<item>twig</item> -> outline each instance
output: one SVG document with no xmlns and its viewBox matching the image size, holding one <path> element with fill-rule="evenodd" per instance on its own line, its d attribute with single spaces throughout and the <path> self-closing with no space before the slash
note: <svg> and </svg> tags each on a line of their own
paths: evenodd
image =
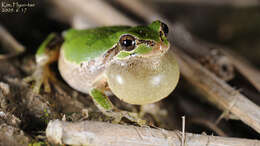
<svg viewBox="0 0 260 146">
<path fill-rule="evenodd" d="M 168 21 L 163 17 L 155 11 L 143 3 L 138 0 L 124 1 L 126 0 L 114 0 L 116 1 L 124 7 L 132 12 L 133 12 L 137 15 L 145 19 L 146 21 L 151 22 L 158 19 L 168 23 Z"/>
<path fill-rule="evenodd" d="M 0 59 L 4 59 L 9 58 L 13 56 L 18 55 L 25 51 L 25 47 L 18 42 L 16 40 L 0 23 L 0 43 L 2 43 L 4 47 L 2 47 L 10 53 L 5 55 L 0 55 Z"/>
<path fill-rule="evenodd" d="M 181 146 L 184 146 L 185 144 L 185 116 L 182 116 L 182 139 Z"/>
<path fill-rule="evenodd" d="M 234 68 L 232 63 L 230 59 L 218 49 L 214 49 L 208 46 L 203 44 L 202 41 L 199 40 L 190 34 L 186 29 L 181 23 L 175 23 L 173 26 L 174 29 L 173 34 L 174 34 L 173 39 L 175 43 L 175 45 L 179 47 L 191 56 L 195 58 L 202 64 L 211 71 L 224 80 L 228 81 L 234 77 Z"/>
<path fill-rule="evenodd" d="M 222 52 L 231 59 L 231 61 L 241 74 L 245 76 L 254 87 L 260 92 L 260 70 L 259 70 L 255 68 L 243 58 L 242 57 L 238 55 L 233 52 L 229 51 L 226 49 L 221 49 Z"/>
<path fill-rule="evenodd" d="M 73 17 L 79 17 L 83 18 L 86 17 L 95 24 L 106 25 L 128 25 L 135 24 L 131 20 L 126 17 L 121 13 L 118 13 L 118 11 L 110 5 L 100 0 L 76 0 L 78 1 L 72 0 L 61 0 L 63 1 L 57 0 L 53 0 L 52 3 L 65 11 L 69 15 Z M 84 23 L 89 23 L 89 21 L 79 22 L 79 19 L 74 19 L 81 25 Z M 71 22 L 75 27 L 75 25 L 72 18 Z M 107 16 L 105 17 L 102 16 Z"/>
<path fill-rule="evenodd" d="M 214 48 L 211 47 L 207 45 L 202 41 L 191 35 L 184 26 L 180 23 L 175 23 L 172 27 L 174 28 L 173 33 L 173 39 L 175 43 L 175 45 L 179 47 L 191 56 L 195 58 L 204 66 L 213 72 L 218 76 L 223 79 L 227 81 L 230 80 L 234 77 L 234 67 L 230 59 L 223 53 L 218 49 Z"/>
<path fill-rule="evenodd" d="M 239 55 L 231 51 L 231 49 L 218 45 L 210 43 L 208 43 L 197 38 L 187 31 L 185 27 L 181 24 L 179 23 L 175 23 L 175 27 L 174 32 L 175 36 L 174 38 L 177 45 L 178 46 L 180 46 L 188 52 L 192 51 L 193 53 L 191 54 L 198 54 L 200 51 L 202 55 L 197 55 L 200 56 L 204 56 L 207 54 L 211 54 L 212 51 L 217 52 L 222 55 L 220 56 L 222 57 L 217 58 L 215 62 L 218 62 L 220 68 L 224 68 L 223 69 L 221 69 L 215 73 L 220 73 L 220 75 L 227 76 L 226 79 L 230 79 L 234 76 L 233 71 L 233 66 L 252 83 L 252 84 L 260 93 L 260 71 L 252 66 L 249 62 Z M 214 58 L 214 54 L 212 57 L 212 55 L 208 57 Z"/>
<path fill-rule="evenodd" d="M 228 116 L 230 113 L 231 108 L 235 105 L 237 100 L 233 100 L 233 101 L 230 105 L 229 109 L 227 109 L 224 111 L 222 113 L 215 122 L 216 125 L 219 124 L 219 123 L 223 118 Z"/>
<path fill-rule="evenodd" d="M 205 126 L 215 132 L 217 135 L 226 137 L 228 136 L 223 130 L 218 127 L 216 123 L 213 123 L 205 119 L 198 118 L 194 118 L 189 122 L 197 124 L 204 126 Z"/>
<path fill-rule="evenodd" d="M 233 66 L 243 75 L 247 78 L 252 85 L 260 92 L 260 71 L 252 66 L 251 64 L 242 57 L 229 49 L 225 47 L 218 45 L 210 43 L 208 43 L 197 38 L 189 33 L 184 26 L 178 23 L 177 23 L 173 26 L 175 26 L 174 32 L 177 45 L 178 46 L 180 46 L 188 52 L 187 48 L 188 50 L 194 52 L 193 55 L 196 52 L 206 52 L 201 54 L 211 54 L 212 51 L 217 52 L 222 55 L 220 56 L 222 57 L 217 58 L 215 62 L 218 62 L 219 66 L 221 69 L 215 73 L 219 73 L 222 76 L 227 76 L 226 78 L 227 80 L 233 78 L 234 74 L 233 73 Z M 212 55 L 208 57 L 214 58 L 214 54 L 212 57 Z M 200 56 L 204 56 L 206 55 L 202 55 Z M 185 38 L 190 38 L 188 39 Z"/>
<path fill-rule="evenodd" d="M 98 145 L 115 146 L 128 146 L 132 145 L 145 146 L 149 145 L 153 146 L 168 145 L 182 145 L 178 135 L 182 132 L 176 131 L 169 131 L 160 129 L 156 129 L 141 127 L 112 124 L 101 122 L 88 121 L 73 123 L 56 120 L 49 122 L 46 130 L 46 134 L 49 141 L 55 144 L 80 145 L 93 145 L 100 146 Z M 191 146 L 196 146 L 198 145 L 203 146 L 210 145 L 233 146 L 239 146 L 246 145 L 255 146 L 260 145 L 260 141 L 256 140 L 252 140 L 236 138 L 229 138 L 223 137 L 202 135 L 196 134 L 186 133 L 185 138 L 186 139 L 185 144 Z"/>
<path fill-rule="evenodd" d="M 154 0 L 152 1 L 157 1 L 171 3 L 169 2 L 176 3 L 193 4 L 204 5 L 202 4 L 207 5 L 221 6 L 226 5 L 238 7 L 243 7 L 256 6 L 260 4 L 260 2 L 257 0 Z"/>
<path fill-rule="evenodd" d="M 260 107 L 255 104 L 249 100 L 222 80 L 217 77 L 202 66 L 195 60 L 186 55 L 186 54 L 178 49 L 175 49 L 176 56 L 179 63 L 182 75 L 190 82 L 196 87 L 201 90 L 201 91 L 205 96 L 207 100 L 217 105 L 224 111 L 228 110 L 232 113 L 238 117 L 245 123 L 250 126 L 258 132 L 260 133 Z M 236 100 L 234 105 L 232 103 Z"/>
</svg>

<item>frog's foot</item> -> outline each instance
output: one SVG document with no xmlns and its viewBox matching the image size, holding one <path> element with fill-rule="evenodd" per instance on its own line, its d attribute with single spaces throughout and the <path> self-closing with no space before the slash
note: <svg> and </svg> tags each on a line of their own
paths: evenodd
<svg viewBox="0 0 260 146">
<path fill-rule="evenodd" d="M 90 94 L 94 102 L 99 109 L 104 114 L 107 116 L 112 117 L 114 118 L 114 122 L 117 123 L 119 123 L 123 117 L 126 118 L 131 121 L 136 123 L 141 126 L 144 126 L 146 123 L 146 121 L 141 119 L 138 115 L 137 113 L 129 112 L 125 111 L 121 111 L 115 108 L 108 98 L 105 94 L 97 89 L 92 89 L 90 92 Z"/>
<path fill-rule="evenodd" d="M 55 75 L 54 77 L 54 73 L 52 73 L 49 67 L 49 65 L 45 65 L 43 66 L 37 66 L 37 67 L 33 74 L 32 75 L 25 78 L 23 80 L 28 83 L 31 82 L 35 82 L 35 84 L 33 86 L 33 90 L 35 93 L 39 93 L 42 86 L 43 84 L 44 88 L 44 91 L 49 93 L 50 91 L 51 93 L 50 80 L 54 85 L 56 81 Z"/>
<path fill-rule="evenodd" d="M 131 121 L 131 122 L 135 122 L 137 124 L 141 126 L 145 126 L 146 125 L 146 121 L 140 118 L 137 113 L 130 112 L 126 111 L 121 111 L 118 110 L 114 111 L 107 111 L 103 112 L 106 116 L 113 117 L 114 119 L 113 123 L 114 122 L 115 123 L 119 123 L 123 117 L 124 118 L 125 118 Z"/>
<path fill-rule="evenodd" d="M 33 74 L 31 76 L 24 78 L 24 81 L 28 83 L 29 82 L 35 82 L 33 89 L 34 92 L 39 93 L 41 86 L 44 85 L 44 89 L 46 92 L 50 92 L 51 90 L 50 86 L 49 81 L 53 82 L 53 85 L 55 85 L 54 83 L 58 82 L 57 81 L 54 75 L 51 71 L 49 67 L 50 64 L 58 60 L 60 46 L 61 46 L 63 40 L 57 35 L 53 33 L 52 32 L 40 46 L 37 52 L 36 57 L 36 61 L 37 65 L 35 70 Z"/>
</svg>

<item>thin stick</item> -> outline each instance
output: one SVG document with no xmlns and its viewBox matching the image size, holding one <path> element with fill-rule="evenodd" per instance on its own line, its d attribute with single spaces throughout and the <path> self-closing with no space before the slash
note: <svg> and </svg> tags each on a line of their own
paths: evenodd
<svg viewBox="0 0 260 146">
<path fill-rule="evenodd" d="M 260 70 L 251 65 L 248 61 L 241 56 L 232 51 L 228 48 L 224 47 L 223 46 L 205 42 L 193 36 L 192 35 L 192 34 L 188 32 L 184 26 L 180 24 L 175 24 L 175 35 L 178 40 L 177 39 L 175 43 L 180 42 L 181 39 L 183 43 L 178 45 L 183 46 L 189 49 L 194 52 L 205 50 L 205 48 L 211 48 L 211 50 L 216 50 L 225 57 L 227 57 L 223 59 L 229 59 L 222 64 L 229 68 L 233 66 L 246 78 L 247 78 L 250 83 L 260 92 Z M 185 36 L 190 38 L 190 40 L 183 41 L 185 40 Z M 197 49 L 197 51 L 192 50 Z M 199 49 L 196 48 L 201 48 Z"/>
<path fill-rule="evenodd" d="M 184 25 L 180 23 L 176 23 L 171 26 L 174 28 L 173 33 L 174 34 L 173 38 L 173 42 L 175 42 L 175 45 L 182 49 L 183 50 L 202 64 L 211 71 L 215 73 L 216 75 L 222 79 L 227 81 L 232 79 L 234 76 L 234 67 L 230 59 L 222 52 L 217 48 L 213 48 L 208 45 L 202 41 L 193 36 L 192 35 L 184 26 Z"/>
<path fill-rule="evenodd" d="M 185 116 L 182 116 L 182 141 L 181 146 L 184 146 L 185 144 Z"/>
<path fill-rule="evenodd" d="M 158 19 L 165 21 L 167 20 L 163 18 L 159 15 L 159 14 L 152 10 L 151 8 L 138 0 L 124 1 L 126 0 L 115 0 L 116 2 L 120 4 L 127 9 L 133 12 L 137 15 L 145 19 L 146 21 L 151 22 Z"/>
<path fill-rule="evenodd" d="M 230 6 L 241 7 L 258 6 L 260 3 L 258 0 L 152 0 L 154 1 L 158 1 L 168 3 L 178 3 L 191 4 L 204 5 L 202 4 L 206 5 L 223 6 L 227 5 Z"/>
<path fill-rule="evenodd" d="M 86 17 L 94 23 L 96 24 L 105 25 L 130 25 L 135 23 L 133 21 L 129 19 L 121 13 L 120 13 L 114 8 L 110 5 L 104 2 L 105 1 L 95 0 L 61 0 L 63 1 L 57 0 L 50 1 L 51 2 L 68 13 L 70 13 L 66 15 L 75 16 Z"/>
<path fill-rule="evenodd" d="M 150 146 L 173 145 L 181 145 L 181 141 L 178 136 L 182 133 L 178 131 L 169 131 L 161 129 L 154 129 L 147 127 L 126 126 L 126 125 L 113 124 L 102 122 L 87 121 L 74 123 L 56 120 L 49 122 L 47 127 L 46 132 L 47 139 L 54 144 L 79 145 L 95 145 L 118 146 L 133 146 L 131 145 L 145 146 L 150 145 Z M 260 145 L 260 141 L 256 140 L 252 140 L 236 138 L 229 138 L 223 137 L 202 135 L 196 134 L 186 133 L 186 139 L 185 144 L 191 146 L 206 146 L 210 145 L 233 146 L 242 146 L 246 145 L 255 146 Z"/>
<path fill-rule="evenodd" d="M 249 100 L 243 95 L 238 92 L 225 82 L 210 72 L 196 61 L 188 56 L 183 52 L 178 49 L 175 49 L 176 56 L 178 62 L 181 67 L 181 72 L 184 77 L 197 88 L 198 88 L 207 100 L 215 104 L 224 111 L 228 110 L 235 115 L 241 120 L 245 123 L 250 126 L 258 132 L 260 133 L 260 107 L 255 104 Z"/>
<path fill-rule="evenodd" d="M 25 51 L 25 47 L 17 41 L 16 40 L 0 23 L 0 41 L 3 45 L 4 46 L 3 48 L 9 52 L 10 52 L 9 54 L 1 55 L 0 54 L 0 59 L 4 59 L 20 54 Z"/>
<path fill-rule="evenodd" d="M 218 125 L 207 120 L 199 118 L 194 118 L 189 122 L 197 124 L 204 126 L 205 126 L 213 131 L 218 135 L 220 136 L 224 136 L 227 137 L 228 135 L 221 129 L 217 126 Z"/>
<path fill-rule="evenodd" d="M 257 69 L 253 67 L 250 63 L 240 56 L 234 53 L 235 52 L 228 51 L 228 49 L 222 49 L 221 51 L 225 53 L 225 55 L 229 57 L 234 65 L 242 75 L 244 75 L 255 88 L 260 92 L 260 70 Z"/>
<path fill-rule="evenodd" d="M 247 78 L 250 83 L 260 92 L 260 70 L 251 65 L 248 61 L 241 56 L 232 51 L 231 50 L 231 49 L 224 47 L 223 46 L 205 42 L 191 35 L 183 26 L 175 25 L 176 29 L 182 30 L 182 32 L 177 34 L 176 33 L 176 37 L 179 37 L 179 39 L 179 40 L 184 37 L 180 37 L 181 36 L 189 35 L 190 38 L 192 38 L 193 42 L 191 41 L 185 41 L 185 45 L 188 46 L 192 46 L 187 48 L 194 50 L 194 47 L 197 48 L 195 47 L 201 48 L 196 50 L 200 50 L 204 48 L 213 48 L 210 50 L 217 50 L 217 51 L 228 59 L 223 65 L 224 65 L 229 68 L 233 66 L 246 78 Z M 198 43 L 195 44 L 200 44 L 201 47 L 195 46 L 192 47 L 194 41 Z M 232 66 L 229 65 L 232 64 Z"/>
</svg>

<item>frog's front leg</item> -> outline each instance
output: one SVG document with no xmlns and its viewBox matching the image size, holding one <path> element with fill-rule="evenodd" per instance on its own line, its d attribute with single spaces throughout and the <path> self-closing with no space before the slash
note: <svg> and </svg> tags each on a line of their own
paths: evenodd
<svg viewBox="0 0 260 146">
<path fill-rule="evenodd" d="M 143 126 L 146 124 L 146 121 L 139 118 L 137 113 L 130 112 L 124 111 L 122 111 L 114 107 L 113 105 L 106 95 L 101 90 L 94 88 L 90 90 L 90 95 L 92 98 L 95 104 L 103 114 L 107 115 L 105 116 L 113 117 L 115 121 L 116 122 L 118 123 L 124 117 L 128 119 L 133 122 L 137 123 L 138 125 Z"/>
<path fill-rule="evenodd" d="M 25 78 L 24 79 L 25 82 L 30 82 L 35 81 L 35 83 L 33 87 L 33 91 L 37 93 L 39 93 L 40 89 L 41 86 L 44 85 L 44 89 L 46 92 L 50 92 L 51 88 L 50 87 L 49 81 L 54 82 L 56 82 L 56 79 L 53 72 L 51 72 L 49 65 L 54 62 L 58 60 L 59 53 L 60 47 L 62 43 L 63 40 L 57 35 L 53 33 L 49 35 L 46 40 L 42 43 L 37 51 L 36 56 L 36 68 L 33 74 L 32 75 Z"/>
</svg>

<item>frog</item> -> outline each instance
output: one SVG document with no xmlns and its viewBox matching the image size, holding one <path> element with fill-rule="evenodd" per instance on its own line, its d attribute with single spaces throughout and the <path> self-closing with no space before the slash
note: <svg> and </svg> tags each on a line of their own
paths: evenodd
<svg viewBox="0 0 260 146">
<path fill-rule="evenodd" d="M 146 121 L 141 118 L 137 113 L 121 110 L 115 107 L 109 99 L 110 95 L 114 95 L 122 101 L 134 105 L 141 105 L 154 103 L 168 96 L 175 88 L 179 79 L 179 67 L 174 54 L 170 49 L 170 43 L 167 38 L 169 30 L 168 26 L 159 20 L 157 20 L 147 25 L 129 26 L 104 26 L 93 28 L 79 30 L 71 28 L 63 33 L 62 36 L 52 33 L 45 39 L 36 52 L 36 68 L 33 74 L 24 79 L 27 83 L 34 82 L 33 90 L 38 93 L 43 85 L 45 92 L 50 92 L 51 88 L 49 82 L 55 82 L 57 80 L 50 69 L 50 64 L 57 62 L 58 66 L 58 70 L 65 82 L 74 89 L 80 92 L 89 94 L 97 108 L 105 115 L 114 118 L 115 121 L 120 122 L 123 117 L 140 125 L 145 125 Z"/>
</svg>

